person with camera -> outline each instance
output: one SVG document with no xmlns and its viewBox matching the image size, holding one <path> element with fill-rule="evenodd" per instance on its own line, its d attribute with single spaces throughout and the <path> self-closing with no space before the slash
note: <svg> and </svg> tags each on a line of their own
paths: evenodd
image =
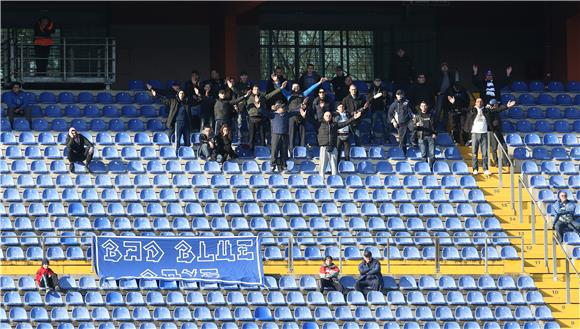
<svg viewBox="0 0 580 329">
<path fill-rule="evenodd" d="M 92 160 L 94 152 L 94 145 L 84 136 L 78 133 L 75 127 L 70 127 L 67 138 L 65 144 L 68 151 L 68 157 L 70 172 L 74 173 L 75 169 L 74 164 L 76 162 L 80 162 L 85 161 L 86 167 L 89 168 L 90 163 Z"/>
</svg>

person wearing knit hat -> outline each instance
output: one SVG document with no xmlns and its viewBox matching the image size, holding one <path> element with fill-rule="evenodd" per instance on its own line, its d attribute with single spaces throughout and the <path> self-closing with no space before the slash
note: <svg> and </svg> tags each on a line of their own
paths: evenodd
<svg viewBox="0 0 580 329">
<path fill-rule="evenodd" d="M 42 265 L 37 271 L 35 277 L 35 281 L 38 287 L 53 291 L 60 290 L 58 276 L 54 272 L 49 266 L 49 262 L 46 258 L 42 260 Z"/>
</svg>

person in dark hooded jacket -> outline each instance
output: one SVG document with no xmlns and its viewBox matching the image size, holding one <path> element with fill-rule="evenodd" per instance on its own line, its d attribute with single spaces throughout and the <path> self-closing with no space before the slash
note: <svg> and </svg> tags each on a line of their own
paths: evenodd
<svg viewBox="0 0 580 329">
<path fill-rule="evenodd" d="M 382 291 L 382 279 L 381 266 L 380 262 L 372 257 L 372 253 L 369 250 L 365 251 L 363 256 L 363 260 L 358 267 L 360 275 L 359 279 L 355 282 L 355 290 L 360 291 L 365 297 L 369 291 Z"/>
</svg>

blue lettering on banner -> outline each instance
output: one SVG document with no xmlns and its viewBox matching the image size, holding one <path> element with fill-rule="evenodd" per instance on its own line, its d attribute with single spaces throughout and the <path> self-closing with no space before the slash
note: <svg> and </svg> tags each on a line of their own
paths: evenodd
<svg viewBox="0 0 580 329">
<path fill-rule="evenodd" d="M 257 285 L 263 285 L 263 268 L 258 237 L 115 237 L 94 237 L 93 250 L 93 262 L 97 275 L 103 278 L 144 278 L 231 283 Z"/>
</svg>

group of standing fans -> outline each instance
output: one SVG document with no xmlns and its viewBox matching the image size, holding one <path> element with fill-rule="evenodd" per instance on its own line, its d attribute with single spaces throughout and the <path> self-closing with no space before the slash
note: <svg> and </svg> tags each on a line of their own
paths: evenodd
<svg viewBox="0 0 580 329">
<path fill-rule="evenodd" d="M 490 151 L 487 146 L 488 131 L 496 135 L 490 141 L 493 162 L 497 162 L 498 141 L 505 149 L 500 112 L 512 107 L 516 102 L 499 105 L 501 88 L 510 83 L 512 68 L 507 67 L 505 80 L 496 80 L 490 69 L 486 71 L 484 77 L 479 77 L 477 64 L 473 66 L 473 84 L 478 88 L 480 95 L 473 108 L 468 107 L 473 97 L 459 82 L 459 73 L 450 70 L 446 62 L 441 63 L 440 77 L 436 83 L 428 82 L 425 73 L 417 73 L 413 82 L 412 65 L 401 48 L 393 61 L 398 62 L 391 82 L 396 89 L 394 93 L 387 91 L 381 78 L 374 78 L 365 97 L 360 93 L 352 78 L 338 65 L 329 87 L 322 87 L 327 79 L 319 75 L 309 63 L 300 78 L 289 86 L 282 67 L 277 67 L 268 80 L 265 92 L 261 91 L 259 85 L 250 83 L 247 73 L 242 72 L 237 81 L 231 77 L 223 78 L 213 69 L 209 80 L 202 81 L 198 72 L 194 70 L 183 88 L 177 82 L 168 90 L 158 90 L 146 85 L 152 96 L 159 98 L 170 109 L 166 124 L 175 136 L 176 147 L 189 146 L 191 133 L 198 128 L 201 134 L 198 152 L 201 157 L 222 162 L 236 157 L 232 144 L 236 136 L 240 147 L 254 152 L 256 146 L 271 145 L 271 169 L 285 171 L 287 160 L 295 146 L 309 146 L 306 136 L 307 126 L 316 133 L 321 159 L 320 174 L 324 175 L 328 165 L 332 175 L 336 173 L 341 154 L 348 160 L 352 141 L 357 145 L 376 143 L 385 144 L 392 132 L 396 132 L 400 148 L 406 156 L 408 146 L 419 147 L 423 159 L 432 167 L 435 159 L 435 140 L 439 132 L 449 131 L 456 143 L 471 144 L 473 148 L 474 174 L 478 173 L 477 156 L 480 149 L 483 156 L 484 173 L 488 174 L 487 161 Z M 369 134 L 362 131 L 360 122 L 364 119 L 370 122 Z M 333 101 L 328 94 L 330 88 L 335 96 Z"/>
</svg>

